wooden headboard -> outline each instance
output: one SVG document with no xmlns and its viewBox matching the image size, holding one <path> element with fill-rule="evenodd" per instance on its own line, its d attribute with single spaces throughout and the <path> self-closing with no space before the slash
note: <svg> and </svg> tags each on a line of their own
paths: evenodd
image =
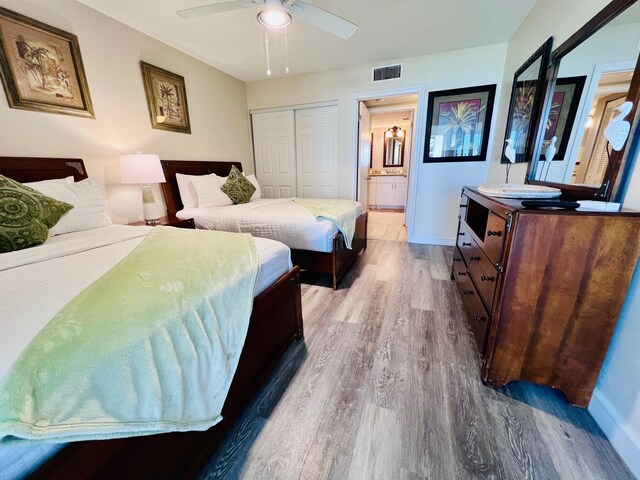
<svg viewBox="0 0 640 480">
<path fill-rule="evenodd" d="M 20 182 L 30 182 L 61 178 L 69 176 L 73 176 L 75 181 L 79 181 L 87 178 L 86 170 L 82 159 L 53 158 L 39 157 L 0 157 L 0 174 Z"/>
<path fill-rule="evenodd" d="M 166 183 L 161 184 L 164 198 L 167 209 L 167 215 L 172 216 L 178 211 L 184 208 L 180 196 L 176 176 L 177 173 L 189 175 L 205 175 L 213 173 L 220 176 L 228 176 L 232 166 L 235 166 L 242 171 L 242 164 L 238 162 L 191 161 L 162 160 L 161 163 L 166 179 Z"/>
</svg>

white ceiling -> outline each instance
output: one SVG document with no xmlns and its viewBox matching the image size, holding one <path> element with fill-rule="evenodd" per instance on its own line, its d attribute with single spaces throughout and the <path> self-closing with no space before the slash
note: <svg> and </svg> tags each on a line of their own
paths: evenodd
<svg viewBox="0 0 640 480">
<path fill-rule="evenodd" d="M 316 0 L 310 3 L 328 10 L 359 25 L 358 31 L 348 40 L 342 40 L 303 22 L 295 16 L 288 30 L 289 60 L 291 75 L 371 63 L 384 63 L 391 60 L 433 53 L 504 42 L 510 39 L 537 0 Z M 257 7 L 186 20 L 175 14 L 176 10 L 220 2 L 220 0 L 76 0 L 168 44 L 244 81 L 267 79 L 263 46 L 263 31 L 256 21 Z M 274 56 L 273 77 L 284 76 L 284 54 L 281 48 Z M 278 50 L 277 39 L 273 46 Z"/>
</svg>

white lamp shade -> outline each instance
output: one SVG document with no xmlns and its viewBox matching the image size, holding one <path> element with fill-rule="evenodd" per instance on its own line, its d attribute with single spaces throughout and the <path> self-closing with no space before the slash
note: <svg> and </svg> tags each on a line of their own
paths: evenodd
<svg viewBox="0 0 640 480">
<path fill-rule="evenodd" d="M 127 155 L 120 155 L 120 168 L 121 182 L 124 184 L 141 184 L 164 183 L 166 180 L 161 165 L 159 156 L 151 154 L 129 154 Z"/>
</svg>

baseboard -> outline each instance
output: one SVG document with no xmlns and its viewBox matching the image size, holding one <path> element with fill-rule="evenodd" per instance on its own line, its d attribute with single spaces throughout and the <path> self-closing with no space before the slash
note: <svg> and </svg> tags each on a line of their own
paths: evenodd
<svg viewBox="0 0 640 480">
<path fill-rule="evenodd" d="M 621 418 L 608 399 L 600 391 L 595 390 L 588 408 L 589 412 L 603 431 L 611 443 L 614 448 L 625 462 L 636 478 L 640 478 L 640 439 L 637 434 L 630 430 Z"/>
<path fill-rule="evenodd" d="M 437 245 L 448 246 L 455 246 L 455 239 L 450 238 L 430 237 L 422 237 L 408 236 L 408 243 L 425 244 Z"/>
</svg>

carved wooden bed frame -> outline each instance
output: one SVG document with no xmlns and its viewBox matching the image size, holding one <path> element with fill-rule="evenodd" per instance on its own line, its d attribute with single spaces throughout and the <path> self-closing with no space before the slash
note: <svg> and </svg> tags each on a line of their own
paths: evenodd
<svg viewBox="0 0 640 480">
<path fill-rule="evenodd" d="M 222 411 L 223 421 L 205 432 L 189 432 L 171 433 L 111 440 L 75 442 L 69 444 L 28 478 L 34 479 L 139 478 L 168 479 L 195 478 L 253 394 L 260 388 L 278 362 L 293 342 L 302 338 L 303 330 L 299 267 L 294 267 L 254 299 L 253 308 L 248 331 L 237 369 Z M 0 173 L 21 182 L 37 181 L 73 175 L 76 182 L 88 177 L 82 159 L 66 159 L 11 157 L 0 157 Z"/>
<path fill-rule="evenodd" d="M 338 232 L 332 239 L 333 245 L 331 252 L 320 252 L 305 250 L 292 249 L 292 256 L 293 264 L 305 269 L 332 275 L 332 286 L 335 291 L 339 282 L 356 259 L 361 251 L 365 250 L 367 246 L 367 230 L 368 214 L 365 212 L 356 219 L 356 227 L 351 250 L 346 248 L 342 233 Z M 220 176 L 227 176 L 234 165 L 241 171 L 243 165 L 239 162 L 163 160 L 162 165 L 167 182 L 162 184 L 162 188 L 168 215 L 171 216 L 183 208 L 176 179 L 176 173 L 191 175 L 204 175 L 214 173 Z"/>
</svg>

